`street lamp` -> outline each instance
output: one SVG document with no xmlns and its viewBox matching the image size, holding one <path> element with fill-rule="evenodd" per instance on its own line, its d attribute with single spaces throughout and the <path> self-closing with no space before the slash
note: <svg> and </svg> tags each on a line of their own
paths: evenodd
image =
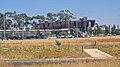
<svg viewBox="0 0 120 67">
<path fill-rule="evenodd" d="M 76 29 L 77 39 L 78 37 L 78 22 L 76 20 Z"/>
<path fill-rule="evenodd" d="M 83 18 L 84 26 L 84 31 L 86 35 L 86 27 L 87 21 L 87 17 L 85 17 Z"/>
<path fill-rule="evenodd" d="M 5 15 L 3 16 L 4 22 L 4 39 L 6 39 L 6 16 Z"/>
<path fill-rule="evenodd" d="M 76 29 L 75 27 L 76 32 L 76 36 L 78 39 L 78 31 L 79 33 L 78 26 L 78 21 L 76 17 L 73 17 L 73 18 L 75 21 L 76 27 L 75 25 Z"/>
<path fill-rule="evenodd" d="M 24 39 L 24 27 L 25 19 L 23 19 L 22 26 L 22 39 Z"/>
<path fill-rule="evenodd" d="M 14 29 L 15 31 L 15 23 L 13 25 L 13 36 L 15 36 Z M 13 21 L 15 22 L 15 20 Z"/>
</svg>

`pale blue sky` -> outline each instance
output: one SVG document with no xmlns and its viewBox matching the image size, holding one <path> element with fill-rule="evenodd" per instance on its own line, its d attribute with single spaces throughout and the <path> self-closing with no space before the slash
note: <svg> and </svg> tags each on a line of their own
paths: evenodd
<svg viewBox="0 0 120 67">
<path fill-rule="evenodd" d="M 94 19 L 100 24 L 108 24 L 106 25 L 111 24 L 120 24 L 120 0 L 0 0 L 0 12 L 5 13 L 3 12 L 12 11 L 16 11 L 18 13 L 26 13 L 30 16 L 37 15 L 46 15 L 46 13 L 51 12 L 57 12 L 61 10 L 67 10 L 65 9 L 69 10 L 75 14 L 75 16 L 79 17 L 80 16 L 86 16 L 90 18 L 90 19 Z"/>
</svg>

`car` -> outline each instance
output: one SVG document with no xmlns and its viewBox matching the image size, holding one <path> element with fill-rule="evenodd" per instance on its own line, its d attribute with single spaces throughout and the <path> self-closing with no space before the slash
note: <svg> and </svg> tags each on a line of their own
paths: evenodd
<svg viewBox="0 0 120 67">
<path fill-rule="evenodd" d="M 0 40 L 4 40 L 4 38 L 2 37 L 0 37 Z"/>
<path fill-rule="evenodd" d="M 5 39 L 9 40 L 13 40 L 13 37 L 8 37 Z"/>
<path fill-rule="evenodd" d="M 32 39 L 31 36 L 26 36 L 25 39 Z"/>
<path fill-rule="evenodd" d="M 66 38 L 73 38 L 75 37 L 71 35 L 67 35 Z"/>
<path fill-rule="evenodd" d="M 25 39 L 38 39 L 38 37 L 36 36 L 26 36 Z"/>
<path fill-rule="evenodd" d="M 47 39 L 54 39 L 58 37 L 56 37 L 47 37 Z"/>
<path fill-rule="evenodd" d="M 12 36 L 13 40 L 21 40 L 23 38 L 20 36 L 13 36 L 13 38 Z"/>
<path fill-rule="evenodd" d="M 57 36 L 57 38 L 66 38 L 66 37 L 62 35 L 63 36 Z"/>
<path fill-rule="evenodd" d="M 41 39 L 47 39 L 49 37 L 47 35 L 43 35 L 42 34 Z"/>
</svg>

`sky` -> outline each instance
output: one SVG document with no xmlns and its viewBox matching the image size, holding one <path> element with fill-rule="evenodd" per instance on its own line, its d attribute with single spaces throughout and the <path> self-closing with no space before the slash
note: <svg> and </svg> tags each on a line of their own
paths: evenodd
<svg viewBox="0 0 120 67">
<path fill-rule="evenodd" d="M 99 24 L 113 25 L 114 24 L 118 25 L 119 24 L 120 26 L 120 0 L 0 0 L 0 12 L 3 13 L 9 11 L 11 12 L 16 11 L 18 13 L 25 13 L 29 16 L 38 15 L 45 15 L 49 12 L 51 12 L 55 13 L 60 11 L 61 10 L 70 10 L 73 14 L 74 12 L 74 16 L 79 17 L 88 17 L 88 19 L 97 20 L 95 21 Z"/>
</svg>

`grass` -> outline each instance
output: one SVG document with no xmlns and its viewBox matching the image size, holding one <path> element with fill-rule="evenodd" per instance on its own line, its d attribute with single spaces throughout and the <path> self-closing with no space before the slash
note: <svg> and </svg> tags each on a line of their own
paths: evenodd
<svg viewBox="0 0 120 67">
<path fill-rule="evenodd" d="M 101 50 L 115 57 L 120 57 L 120 36 L 115 36 L 111 37 L 100 37 L 84 38 L 60 39 L 49 39 L 51 40 L 45 39 L 29 40 L 6 40 L 0 41 L 0 60 L 31 60 L 51 58 L 74 58 L 91 57 L 82 51 L 82 47 L 80 46 L 84 46 L 85 49 L 89 48 L 93 48 Z M 18 67 L 119 67 L 120 63 L 120 60 L 112 60 L 110 61 L 100 61 L 82 62 L 68 63 L 52 64 L 43 64 L 41 65 L 37 64 L 29 66 L 24 65 L 22 66 L 16 66 L 12 64 L 0 63 L 0 67 Z M 55 42 L 56 40 L 60 41 L 62 44 L 62 46 L 58 47 L 56 47 Z M 96 40 L 96 46 L 93 46 L 95 43 Z"/>
<path fill-rule="evenodd" d="M 55 42 L 56 40 L 61 42 L 62 45 L 90 45 L 94 44 L 95 40 L 98 46 L 99 45 L 109 45 L 120 44 L 120 36 L 110 36 L 108 37 L 98 37 L 84 38 L 70 38 L 56 39 L 40 39 L 26 40 L 0 40 L 0 45 L 3 47 L 12 47 L 17 46 L 21 47 L 21 46 L 25 47 L 32 46 L 43 46 L 44 44 L 45 47 L 52 46 L 52 47 L 57 43 Z M 17 44 L 11 44 L 13 43 L 19 43 Z M 12 43 L 10 44 L 5 44 L 6 43 Z M 21 43 L 22 41 L 22 45 Z M 1 44 L 2 42 L 3 44 Z"/>
<path fill-rule="evenodd" d="M 75 47 L 71 46 L 67 47 L 69 46 L 54 47 L 46 47 L 42 46 L 44 47 L 25 47 L 21 48 L 17 47 L 5 49 L 1 48 L 0 51 L 0 60 L 9 60 L 7 59 L 11 60 L 15 59 L 13 60 L 26 60 L 33 59 L 31 60 L 35 59 L 33 60 L 38 59 L 54 58 L 61 58 L 65 57 L 68 58 L 66 57 L 73 58 L 88 57 L 90 56 L 86 54 L 87 53 L 82 52 L 80 48 L 77 46 L 76 47 L 74 46 Z"/>
<path fill-rule="evenodd" d="M 63 57 L 70 58 L 79 58 L 86 57 L 90 57 L 90 56 L 83 52 L 82 51 L 82 47 L 80 46 L 66 46 L 54 47 L 56 46 L 52 47 L 46 47 L 42 46 L 40 47 L 25 47 L 21 48 L 17 47 L 11 48 L 6 49 L 0 48 L 0 60 L 6 60 L 8 59 L 13 60 L 11 59 L 20 60 L 24 60 L 35 59 L 33 60 L 38 59 L 54 58 L 65 58 Z M 120 57 L 120 45 L 104 45 L 90 46 L 86 45 L 85 44 L 84 49 L 89 49 L 87 48 L 92 49 L 90 48 L 98 49 L 111 55 L 115 57 Z"/>
</svg>

